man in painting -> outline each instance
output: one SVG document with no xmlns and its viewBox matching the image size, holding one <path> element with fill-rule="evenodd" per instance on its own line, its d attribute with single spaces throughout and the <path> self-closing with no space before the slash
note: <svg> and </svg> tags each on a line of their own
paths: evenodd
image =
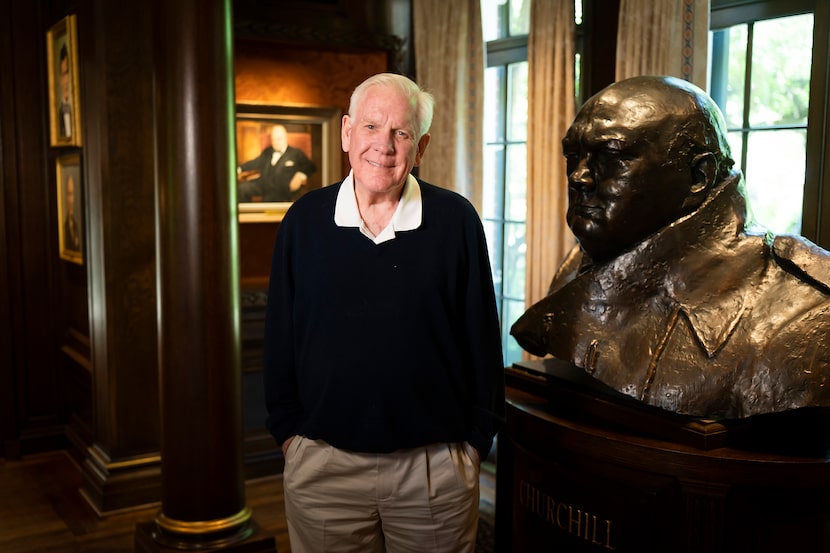
<svg viewBox="0 0 830 553">
<path fill-rule="evenodd" d="M 569 360 L 614 389 L 654 406 L 690 416 L 738 418 L 805 407 L 830 405 L 830 254 L 802 238 L 746 230 L 747 211 L 742 175 L 733 165 L 722 115 L 712 99 L 692 84 L 670 77 L 634 77 L 609 86 L 584 104 L 563 140 L 569 191 L 567 222 L 579 242 L 554 276 L 548 296 L 531 307 L 510 330 L 521 346 L 532 354 Z"/>
<path fill-rule="evenodd" d="M 302 187 L 307 184 L 309 176 L 316 170 L 316 166 L 301 149 L 288 145 L 288 134 L 285 126 L 277 124 L 272 127 L 270 133 L 270 145 L 265 148 L 259 156 L 240 165 L 237 172 L 254 171 L 259 172 L 259 178 L 246 182 L 241 182 L 238 189 L 238 202 L 262 201 L 267 202 L 282 202 L 293 201 L 303 192 Z"/>
<path fill-rule="evenodd" d="M 371 77 L 353 91 L 348 114 L 342 118 L 341 139 L 352 169 L 342 182 L 308 192 L 289 208 L 277 232 L 270 278 L 264 340 L 267 425 L 285 455 L 284 488 L 289 534 L 292 552 L 389 552 L 419 551 L 474 553 L 478 518 L 480 461 L 487 456 L 504 414 L 503 364 L 495 299 L 483 226 L 473 206 L 459 194 L 417 179 L 410 173 L 420 162 L 429 142 L 434 98 L 402 75 L 382 74 Z"/>
<path fill-rule="evenodd" d="M 70 61 L 66 44 L 62 44 L 59 53 L 59 74 L 60 94 L 58 108 L 59 136 L 63 138 L 68 138 L 72 136 L 72 116 L 71 93 L 71 84 Z"/>
<path fill-rule="evenodd" d="M 66 179 L 65 190 L 65 206 L 66 214 L 63 222 L 64 228 L 64 249 L 74 252 L 81 252 L 81 237 L 80 228 L 75 217 L 75 200 L 74 179 L 70 174 Z"/>
</svg>

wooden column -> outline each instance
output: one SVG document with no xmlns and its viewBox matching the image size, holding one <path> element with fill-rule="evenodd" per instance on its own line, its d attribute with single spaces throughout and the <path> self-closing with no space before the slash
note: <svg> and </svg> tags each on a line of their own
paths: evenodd
<svg viewBox="0 0 830 553">
<path fill-rule="evenodd" d="M 171 2 L 161 0 L 152 4 L 155 10 L 156 125 L 157 151 L 156 199 L 161 417 L 162 508 L 153 523 L 137 526 L 135 551 L 160 551 L 170 549 L 240 549 L 246 551 L 275 551 L 273 538 L 250 541 L 253 531 L 251 510 L 246 506 L 242 458 L 236 202 L 232 144 L 233 96 L 231 16 L 229 0 L 182 0 Z"/>
</svg>

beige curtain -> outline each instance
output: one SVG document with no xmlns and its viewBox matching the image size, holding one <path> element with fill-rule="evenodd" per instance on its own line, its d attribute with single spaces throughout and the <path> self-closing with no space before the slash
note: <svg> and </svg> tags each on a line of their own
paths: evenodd
<svg viewBox="0 0 830 553">
<path fill-rule="evenodd" d="M 685 79 L 705 90 L 707 86 L 708 29 L 709 23 L 709 0 L 621 0 L 617 41 L 616 80 L 639 75 L 669 75 Z"/>
<path fill-rule="evenodd" d="M 431 141 L 420 167 L 419 176 L 429 182 L 452 189 L 467 197 L 480 212 L 481 208 L 483 152 L 484 50 L 481 25 L 480 0 L 413 0 L 414 38 L 417 82 L 436 97 L 435 115 L 431 129 Z"/>
<path fill-rule="evenodd" d="M 527 245 L 526 301 L 529 306 L 544 297 L 556 269 L 575 242 L 565 220 L 568 199 L 565 166 L 561 148 L 561 140 L 575 115 L 574 64 L 575 33 L 574 26 L 574 0 L 543 0 L 532 2 L 531 11 L 528 58 L 529 66 L 528 98 L 529 104 L 528 122 Z"/>
</svg>

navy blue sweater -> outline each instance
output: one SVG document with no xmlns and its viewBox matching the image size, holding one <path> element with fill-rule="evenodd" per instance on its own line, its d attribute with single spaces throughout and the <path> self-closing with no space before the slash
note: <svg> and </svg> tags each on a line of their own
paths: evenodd
<svg viewBox="0 0 830 553">
<path fill-rule="evenodd" d="M 469 441 L 485 459 L 504 414 L 503 362 L 492 279 L 482 225 L 472 205 L 458 194 L 420 181 L 424 216 L 419 229 L 397 233 L 395 239 L 377 245 L 355 228 L 339 228 L 333 221 L 339 184 L 308 192 L 291 206 L 278 228 L 272 263 L 265 328 L 264 369 L 268 428 L 279 444 L 295 433 L 324 441 L 340 449 L 380 453 L 439 442 Z"/>
</svg>

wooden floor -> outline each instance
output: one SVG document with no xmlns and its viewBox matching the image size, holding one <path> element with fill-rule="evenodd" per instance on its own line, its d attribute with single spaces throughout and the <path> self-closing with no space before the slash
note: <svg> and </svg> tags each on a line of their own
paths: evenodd
<svg viewBox="0 0 830 553">
<path fill-rule="evenodd" d="M 151 521 L 158 511 L 158 506 L 146 507 L 99 518 L 78 492 L 80 485 L 80 471 L 65 451 L 32 456 L 19 461 L 0 460 L 0 553 L 132 553 L 136 523 Z M 278 553 L 290 553 L 283 507 L 282 477 L 275 476 L 248 482 L 246 486 L 247 505 L 253 510 L 255 522 L 265 534 L 275 536 Z M 494 499 L 494 479 L 491 472 L 483 469 L 481 487 L 482 496 L 481 511 L 482 518 L 492 522 Z"/>
</svg>

